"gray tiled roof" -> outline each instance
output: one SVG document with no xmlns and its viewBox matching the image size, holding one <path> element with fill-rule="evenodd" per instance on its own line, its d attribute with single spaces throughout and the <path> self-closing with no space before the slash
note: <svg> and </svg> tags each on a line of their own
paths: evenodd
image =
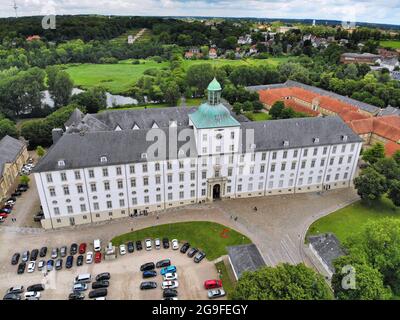
<svg viewBox="0 0 400 320">
<path fill-rule="evenodd" d="M 0 140 L 0 177 L 2 176 L 5 164 L 14 162 L 24 147 L 25 145 L 22 141 L 18 140 L 7 135 Z"/>
<path fill-rule="evenodd" d="M 248 244 L 246 245 L 230 246 L 226 248 L 233 268 L 238 278 L 246 271 L 255 271 L 260 268 L 266 265 L 264 260 L 255 244 Z"/>
<path fill-rule="evenodd" d="M 70 117 L 65 124 L 66 127 L 68 127 L 73 124 L 76 124 L 80 122 L 84 116 L 84 115 L 77 107 L 73 112 Z"/>
<path fill-rule="evenodd" d="M 379 116 L 395 115 L 399 115 L 400 117 L 400 110 L 399 108 L 395 108 L 391 106 L 388 106 L 380 111 Z"/>
<path fill-rule="evenodd" d="M 322 145 L 331 145 L 344 143 L 343 136 L 347 135 L 347 143 L 356 142 L 362 142 L 361 138 L 349 128 L 341 118 L 337 116 L 331 116 L 327 117 L 302 118 L 257 122 L 248 122 L 240 124 L 245 134 L 247 129 L 254 129 L 254 143 L 256 146 L 256 151 L 275 150 L 284 149 L 283 142 L 288 140 L 289 144 L 288 148 L 294 148 L 315 146 Z M 247 142 L 243 141 L 242 147 L 249 150 L 250 146 L 243 146 Z M 314 144 L 314 138 L 318 138 L 319 142 Z M 241 140 L 245 140 L 244 136 Z"/>
<path fill-rule="evenodd" d="M 380 108 L 348 97 L 344 96 L 319 88 L 301 83 L 295 81 L 289 80 L 282 84 L 263 85 L 259 86 L 251 86 L 246 88 L 251 91 L 255 91 L 271 89 L 289 87 L 297 87 L 302 88 L 306 90 L 311 91 L 317 94 L 331 97 L 341 101 L 349 104 L 373 114 L 377 114 L 380 110 Z"/>
</svg>

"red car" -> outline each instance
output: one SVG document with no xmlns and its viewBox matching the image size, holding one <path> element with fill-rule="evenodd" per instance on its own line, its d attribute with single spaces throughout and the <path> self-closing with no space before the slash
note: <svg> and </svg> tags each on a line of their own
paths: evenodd
<svg viewBox="0 0 400 320">
<path fill-rule="evenodd" d="M 206 280 L 204 283 L 205 290 L 206 289 L 213 289 L 222 287 L 222 281 L 220 280 Z"/>
<path fill-rule="evenodd" d="M 8 216 L 8 214 L 6 213 L 0 213 L 0 217 L 2 217 L 7 218 Z"/>
<path fill-rule="evenodd" d="M 84 254 L 86 251 L 86 247 L 87 247 L 86 243 L 81 243 L 79 246 L 79 254 Z"/>
<path fill-rule="evenodd" d="M 101 261 L 101 256 L 102 258 L 101 253 L 102 252 L 96 252 L 95 255 L 95 260 L 94 258 L 95 262 L 96 263 L 100 263 Z"/>
</svg>

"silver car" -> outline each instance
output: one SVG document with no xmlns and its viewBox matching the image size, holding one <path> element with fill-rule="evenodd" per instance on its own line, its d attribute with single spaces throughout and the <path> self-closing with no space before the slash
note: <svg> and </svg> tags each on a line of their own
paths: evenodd
<svg viewBox="0 0 400 320">
<path fill-rule="evenodd" d="M 226 295 L 225 291 L 221 288 L 217 289 L 213 289 L 208 291 L 208 298 L 211 299 L 222 297 Z"/>
<path fill-rule="evenodd" d="M 53 248 L 51 253 L 51 257 L 52 259 L 56 259 L 58 256 L 58 250 L 59 252 L 58 248 Z"/>
</svg>

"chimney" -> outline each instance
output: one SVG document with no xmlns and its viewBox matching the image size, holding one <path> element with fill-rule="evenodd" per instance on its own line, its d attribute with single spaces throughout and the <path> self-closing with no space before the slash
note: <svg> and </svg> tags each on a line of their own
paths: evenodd
<svg viewBox="0 0 400 320">
<path fill-rule="evenodd" d="M 63 133 L 63 129 L 59 128 L 54 128 L 52 131 L 52 136 L 53 144 L 56 144 L 61 137 L 62 137 L 64 132 Z"/>
</svg>

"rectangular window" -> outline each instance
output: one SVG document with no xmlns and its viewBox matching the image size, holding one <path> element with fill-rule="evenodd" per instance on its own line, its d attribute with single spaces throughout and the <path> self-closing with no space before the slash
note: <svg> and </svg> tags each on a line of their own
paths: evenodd
<svg viewBox="0 0 400 320">
<path fill-rule="evenodd" d="M 183 161 L 179 161 L 179 168 L 182 169 L 184 168 L 184 162 Z"/>
<path fill-rule="evenodd" d="M 89 169 L 89 178 L 94 178 L 95 177 L 94 172 L 95 171 L 91 169 L 90 171 Z"/>
<path fill-rule="evenodd" d="M 142 167 L 142 171 L 143 173 L 147 173 L 148 172 L 148 168 L 147 164 L 143 164 Z"/>
<path fill-rule="evenodd" d="M 343 162 L 343 157 L 340 157 L 338 163 L 340 166 Z"/>
<path fill-rule="evenodd" d="M 201 194 L 202 196 L 206 196 L 206 189 L 202 189 Z"/>
<path fill-rule="evenodd" d="M 231 193 L 231 186 L 227 186 L 227 193 Z"/>
<path fill-rule="evenodd" d="M 160 176 L 156 176 L 155 178 L 156 184 L 161 184 L 161 177 Z"/>
<path fill-rule="evenodd" d="M 99 203 L 96 202 L 94 203 L 93 204 L 94 211 L 95 209 L 96 211 L 99 210 Z"/>
<path fill-rule="evenodd" d="M 254 184 L 250 183 L 248 185 L 248 191 L 252 191 L 253 189 L 253 185 Z"/>
<path fill-rule="evenodd" d="M 132 188 L 136 187 L 136 180 L 137 179 L 133 178 L 131 180 L 131 186 Z"/>
<path fill-rule="evenodd" d="M 230 155 L 229 158 L 229 164 L 233 164 L 234 157 L 232 156 L 234 155 Z"/>
<path fill-rule="evenodd" d="M 61 174 L 60 172 L 61 181 L 66 181 L 67 179 L 66 174 L 67 173 L 63 172 Z"/>
<path fill-rule="evenodd" d="M 52 187 L 50 188 L 49 189 L 50 196 L 54 197 L 55 196 L 56 196 L 55 188 Z"/>
<path fill-rule="evenodd" d="M 117 183 L 118 190 L 119 189 L 123 189 L 123 181 L 122 180 L 118 180 Z"/>
<path fill-rule="evenodd" d="M 69 205 L 68 207 L 67 205 L 67 212 L 68 214 L 72 214 L 73 212 L 73 207 Z"/>
<path fill-rule="evenodd" d="M 269 189 L 273 189 L 274 185 L 274 182 L 273 181 L 269 181 L 268 186 Z"/>
<path fill-rule="evenodd" d="M 296 162 L 292 162 L 291 166 L 291 170 L 295 170 L 296 166 Z"/>
<path fill-rule="evenodd" d="M 133 205 L 137 205 L 137 198 L 132 198 L 132 203 Z"/>
<path fill-rule="evenodd" d="M 104 190 L 108 191 L 109 189 L 110 191 L 110 183 L 108 182 L 104 182 Z"/>
<path fill-rule="evenodd" d="M 202 171 L 202 179 L 206 179 L 207 175 L 207 171 Z"/>
<path fill-rule="evenodd" d="M 318 149 L 316 148 L 314 148 L 313 152 L 313 156 L 316 156 L 318 152 Z"/>
<path fill-rule="evenodd" d="M 263 152 L 261 158 L 262 161 L 265 161 L 266 159 L 266 154 L 267 153 Z"/>
<path fill-rule="evenodd" d="M 348 156 L 348 160 L 347 163 L 351 163 L 352 161 L 352 156 Z"/>
<path fill-rule="evenodd" d="M 233 130 L 231 133 L 231 139 L 234 139 L 235 137 L 235 133 Z"/>
<path fill-rule="evenodd" d="M 242 190 L 242 186 L 240 183 L 237 187 L 238 192 L 241 192 Z"/>
<path fill-rule="evenodd" d="M 233 168 L 228 168 L 228 176 L 231 177 L 233 173 Z"/>
<path fill-rule="evenodd" d="M 125 207 L 125 203 L 124 199 L 120 199 L 119 202 L 120 207 Z"/>
<path fill-rule="evenodd" d="M 69 189 L 69 187 L 68 186 L 64 186 L 63 188 L 64 192 L 64 195 L 69 195 L 70 194 Z"/>
<path fill-rule="evenodd" d="M 263 182 L 259 182 L 258 186 L 258 190 L 262 190 L 263 188 Z"/>
<path fill-rule="evenodd" d="M 135 172 L 135 167 L 136 166 L 132 165 L 130 167 L 130 174 L 134 174 Z"/>
<path fill-rule="evenodd" d="M 348 178 L 348 172 L 344 173 L 344 180 L 347 180 Z"/>
<path fill-rule="evenodd" d="M 155 171 L 160 171 L 160 163 L 156 163 L 155 166 Z"/>
<path fill-rule="evenodd" d="M 283 154 L 283 159 L 286 159 L 287 157 L 288 152 L 286 151 L 284 151 Z"/>
<path fill-rule="evenodd" d="M 342 152 L 343 154 L 346 150 L 346 145 L 342 145 L 341 153 Z"/>
<path fill-rule="evenodd" d="M 286 168 L 286 163 L 282 163 L 281 166 L 281 171 L 284 171 Z"/>
<path fill-rule="evenodd" d="M 335 154 L 337 150 L 337 146 L 334 146 L 332 149 L 332 153 Z"/>
<path fill-rule="evenodd" d="M 203 134 L 202 138 L 203 140 L 203 142 L 207 142 L 207 134 Z"/>
<path fill-rule="evenodd" d="M 47 175 L 46 173 L 46 178 L 48 183 L 52 183 L 53 181 L 52 176 L 49 172 Z"/>
<path fill-rule="evenodd" d="M 116 175 L 122 175 L 122 171 L 121 167 L 116 167 Z"/>
<path fill-rule="evenodd" d="M 55 215 L 59 215 L 60 213 L 60 211 L 58 207 L 54 207 L 53 210 Z"/>
<path fill-rule="evenodd" d="M 103 177 L 108 177 L 108 169 L 107 168 L 103 168 L 102 170 L 103 174 Z"/>
<path fill-rule="evenodd" d="M 172 183 L 173 179 L 173 175 L 171 174 L 170 173 L 167 177 L 167 181 L 168 183 Z"/>
<path fill-rule="evenodd" d="M 92 183 L 90 184 L 91 188 L 91 192 L 96 192 L 97 191 L 96 184 L 97 183 Z"/>
<path fill-rule="evenodd" d="M 264 173 L 265 171 L 265 164 L 262 164 L 260 167 L 260 173 Z"/>
<path fill-rule="evenodd" d="M 242 166 L 240 167 L 239 168 L 239 175 L 243 175 L 243 173 L 244 167 Z"/>
<path fill-rule="evenodd" d="M 195 179 L 195 173 L 193 170 L 190 174 L 190 178 L 193 182 Z"/>
<path fill-rule="evenodd" d="M 314 158 L 311 162 L 311 168 L 314 168 L 315 166 L 316 161 Z"/>
<path fill-rule="evenodd" d="M 305 158 L 308 154 L 308 149 L 304 149 L 303 154 L 303 155 Z"/>
<path fill-rule="evenodd" d="M 327 175 L 326 177 L 326 181 L 329 182 L 330 180 L 330 175 Z"/>
<path fill-rule="evenodd" d="M 328 147 L 324 147 L 323 150 L 323 155 L 326 155 L 327 153 Z"/>
<path fill-rule="evenodd" d="M 184 173 L 182 172 L 180 173 L 179 174 L 179 180 L 180 182 L 184 182 Z"/>
<path fill-rule="evenodd" d="M 184 191 L 180 191 L 179 194 L 179 198 L 182 199 L 184 198 Z"/>
<path fill-rule="evenodd" d="M 289 181 L 288 187 L 292 187 L 293 185 L 294 181 L 295 180 L 291 179 Z"/>
<path fill-rule="evenodd" d="M 81 212 L 86 212 L 86 205 L 85 204 L 81 204 L 80 206 Z"/>
<path fill-rule="evenodd" d="M 273 152 L 272 155 L 272 159 L 275 160 L 276 160 L 277 156 L 277 152 Z"/>
<path fill-rule="evenodd" d="M 318 176 L 317 179 L 317 183 L 321 183 L 322 179 L 322 176 Z"/>
<path fill-rule="evenodd" d="M 156 195 L 156 200 L 157 202 L 161 202 L 161 195 L 159 194 Z"/>
<path fill-rule="evenodd" d="M 275 164 L 271 164 L 271 172 L 275 172 L 275 169 L 276 165 Z"/>
<path fill-rule="evenodd" d="M 167 164 L 167 169 L 170 170 L 172 169 L 172 164 L 173 163 L 169 162 Z"/>
<path fill-rule="evenodd" d="M 321 159 L 320 165 L 322 168 L 325 164 L 325 159 Z"/>
<path fill-rule="evenodd" d="M 340 174 L 336 174 L 335 177 L 335 181 L 339 180 L 339 178 Z"/>
<path fill-rule="evenodd" d="M 308 184 L 312 184 L 312 182 L 313 178 L 311 177 L 309 177 L 308 180 L 307 184 L 308 182 Z"/>
<path fill-rule="evenodd" d="M 80 180 L 81 178 L 80 171 L 76 171 L 74 172 L 75 178 L 76 180 Z"/>
<path fill-rule="evenodd" d="M 303 183 L 303 178 L 299 178 L 298 183 L 298 184 L 300 187 Z"/>
<path fill-rule="evenodd" d="M 306 166 L 306 162 L 307 162 L 305 159 L 303 162 L 302 160 L 301 169 L 304 169 Z"/>
<path fill-rule="evenodd" d="M 294 156 L 296 158 L 298 155 L 298 150 L 294 150 L 293 154 L 293 158 Z"/>
<path fill-rule="evenodd" d="M 78 185 L 77 188 L 77 192 L 81 194 L 82 192 L 83 194 L 83 186 L 82 185 Z"/>
<path fill-rule="evenodd" d="M 112 209 L 112 201 L 107 201 L 106 204 L 107 209 Z"/>
<path fill-rule="evenodd" d="M 355 144 L 352 144 L 351 147 L 351 151 L 352 153 L 355 149 Z"/>
<path fill-rule="evenodd" d="M 336 159 L 332 158 L 330 159 L 330 163 L 328 164 L 333 165 L 334 164 L 334 160 Z"/>
<path fill-rule="evenodd" d="M 190 195 L 191 198 L 194 198 L 195 196 L 195 190 L 191 190 Z"/>
<path fill-rule="evenodd" d="M 149 178 L 147 177 L 143 177 L 143 184 L 144 186 L 148 186 L 149 184 Z"/>
<path fill-rule="evenodd" d="M 172 200 L 173 198 L 173 194 L 172 193 L 168 193 L 168 200 Z"/>
</svg>

